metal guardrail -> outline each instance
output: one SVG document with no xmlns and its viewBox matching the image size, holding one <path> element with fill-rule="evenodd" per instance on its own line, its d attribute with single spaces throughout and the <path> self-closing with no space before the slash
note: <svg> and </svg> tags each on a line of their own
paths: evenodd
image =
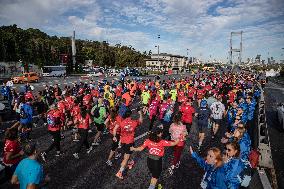
<svg viewBox="0 0 284 189">
<path fill-rule="evenodd" d="M 257 168 L 257 172 L 258 178 L 262 185 L 262 189 L 278 189 L 276 179 L 275 173 L 270 144 L 270 139 L 268 133 L 267 122 L 266 118 L 265 105 L 264 92 L 262 88 L 261 90 L 261 94 L 258 105 L 257 130 L 258 130 L 257 135 L 257 146 L 260 153 L 259 162 L 259 167 Z M 270 174 L 272 178 L 269 181 L 266 170 L 270 173 Z"/>
</svg>

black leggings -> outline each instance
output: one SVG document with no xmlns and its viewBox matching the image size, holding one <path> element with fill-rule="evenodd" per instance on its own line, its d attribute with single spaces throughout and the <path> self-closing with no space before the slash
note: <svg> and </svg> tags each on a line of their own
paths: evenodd
<svg viewBox="0 0 284 189">
<path fill-rule="evenodd" d="M 119 143 L 120 139 L 120 135 L 117 134 L 116 137 L 117 141 L 116 142 L 112 140 L 112 143 L 111 150 L 114 151 L 118 148 Z M 113 134 L 112 137 L 113 139 Z"/>
<path fill-rule="evenodd" d="M 79 127 L 78 132 L 80 136 L 80 140 L 78 145 L 75 150 L 76 153 L 79 153 L 83 145 L 86 145 L 84 146 L 88 149 L 90 147 L 88 141 L 88 129 L 80 129 Z"/>
<path fill-rule="evenodd" d="M 151 159 L 153 158 L 148 157 L 147 160 L 147 165 L 149 170 L 152 175 L 152 177 L 158 179 L 160 177 L 162 170 L 162 157 L 157 160 Z"/>
<path fill-rule="evenodd" d="M 51 134 L 53 138 L 53 142 L 45 152 L 47 153 L 53 149 L 55 146 L 56 150 L 56 151 L 60 151 L 60 145 L 61 135 L 59 130 L 57 131 L 49 131 L 50 135 Z"/>
</svg>

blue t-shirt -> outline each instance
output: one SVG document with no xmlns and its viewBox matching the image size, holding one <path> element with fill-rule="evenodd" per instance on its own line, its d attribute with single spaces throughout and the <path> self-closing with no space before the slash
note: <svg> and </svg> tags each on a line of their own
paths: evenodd
<svg viewBox="0 0 284 189">
<path fill-rule="evenodd" d="M 41 164 L 40 164 L 35 160 L 27 158 L 26 158 L 22 160 L 17 167 L 14 173 L 18 178 L 20 185 L 20 189 L 26 189 L 27 185 L 30 184 L 40 184 L 43 180 L 44 175 L 43 174 L 43 168 Z"/>
</svg>

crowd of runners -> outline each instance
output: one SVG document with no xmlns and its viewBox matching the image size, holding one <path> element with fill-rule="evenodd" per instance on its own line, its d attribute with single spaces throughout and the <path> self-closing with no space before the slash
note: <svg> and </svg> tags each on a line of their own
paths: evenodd
<svg viewBox="0 0 284 189">
<path fill-rule="evenodd" d="M 7 177 L 12 178 L 12 183 L 20 183 L 21 188 L 40 184 L 44 179 L 42 166 L 34 162 L 38 155 L 46 163 L 54 153 L 49 153 L 55 149 L 55 156 L 62 156 L 61 145 L 64 145 L 64 132 L 72 130 L 72 140 L 77 143 L 76 148 L 69 151 L 80 162 L 81 151 L 85 145 L 87 154 L 92 153 L 95 147 L 101 144 L 101 137 L 109 137 L 113 144 L 109 147 L 109 155 L 106 160 L 106 166 L 113 166 L 113 160 L 121 158 L 121 165 L 115 174 L 118 179 L 125 179 L 125 169 L 131 169 L 135 163 L 130 156 L 134 153 L 147 149 L 147 164 L 152 178 L 148 189 L 158 188 L 158 180 L 161 175 L 165 147 L 173 147 L 173 157 L 167 170 L 170 175 L 177 171 L 182 160 L 182 155 L 190 155 L 205 171 L 200 188 L 233 189 L 248 185 L 250 178 L 250 170 L 255 167 L 255 153 L 253 144 L 255 127 L 256 106 L 261 93 L 261 87 L 262 81 L 257 74 L 241 72 L 236 74 L 230 73 L 212 73 L 203 71 L 181 78 L 171 78 L 163 80 L 159 78 L 152 80 L 145 78 L 127 80 L 126 78 L 111 81 L 103 80 L 76 83 L 72 86 L 61 88 L 57 85 L 51 86 L 46 86 L 44 90 L 35 92 L 29 84 L 25 84 L 25 91 L 20 93 L 15 89 L 11 89 L 3 84 L 1 91 L 3 96 L 9 100 L 18 120 L 12 127 L 6 130 L 3 158 L 3 163 L 5 164 Z M 52 137 L 49 147 L 40 152 L 36 149 L 31 136 L 34 127 L 39 127 L 42 122 Z M 141 146 L 137 146 L 134 139 L 136 128 L 146 120 L 150 120 L 146 122 L 148 132 L 145 140 Z M 205 158 L 199 157 L 203 149 L 204 140 L 209 137 L 222 143 L 224 148 L 213 147 L 209 149 Z M 183 149 L 190 138 L 189 134 L 194 123 L 198 129 L 198 143 L 190 145 L 188 152 Z M 94 138 L 89 137 L 89 132 L 95 132 Z M 132 114 L 139 114 L 139 119 L 134 119 Z M 133 104 L 139 102 L 139 107 L 134 109 Z M 210 136 L 205 135 L 207 130 L 210 130 Z M 26 159 L 33 159 L 33 164 Z M 23 160 L 24 154 L 29 156 Z M 37 119 L 32 118 L 37 114 Z M 129 170 L 127 174 L 132 174 Z"/>
</svg>

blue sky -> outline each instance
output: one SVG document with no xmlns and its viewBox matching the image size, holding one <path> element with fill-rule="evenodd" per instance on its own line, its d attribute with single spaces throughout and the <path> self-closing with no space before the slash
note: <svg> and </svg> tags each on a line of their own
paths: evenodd
<svg viewBox="0 0 284 189">
<path fill-rule="evenodd" d="M 102 41 L 105 40 L 112 44 L 120 43 L 123 45 L 131 45 L 139 51 L 148 51 L 157 52 L 155 45 L 159 44 L 161 52 L 184 55 L 187 55 L 187 48 L 190 56 L 198 57 L 204 60 L 208 60 L 210 55 L 214 58 L 221 60 L 226 60 L 228 56 L 230 31 L 243 31 L 243 59 L 250 58 L 254 58 L 258 54 L 262 54 L 262 58 L 265 59 L 269 56 L 273 56 L 276 60 L 283 59 L 284 49 L 284 0 L 43 0 L 0 0 L 0 25 L 5 25 L 16 24 L 20 27 L 25 28 L 33 27 L 38 28 L 51 35 L 66 36 L 71 36 L 73 28 L 76 30 L 77 38 Z M 233 40 L 233 47 L 238 47 L 239 39 Z M 161 38 L 156 38 L 159 33 Z"/>
</svg>

